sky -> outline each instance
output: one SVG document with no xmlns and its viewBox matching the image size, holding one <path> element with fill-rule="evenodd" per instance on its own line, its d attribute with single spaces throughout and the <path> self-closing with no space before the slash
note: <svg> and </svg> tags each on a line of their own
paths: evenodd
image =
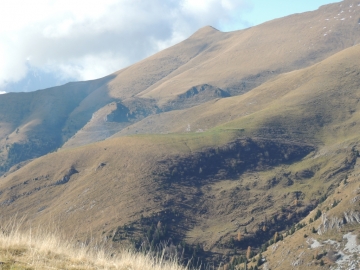
<svg viewBox="0 0 360 270">
<path fill-rule="evenodd" d="M 317 9 L 321 5 L 341 1 L 331 0 L 298 0 L 294 1 L 280 0 L 127 0 L 0 0 L 0 95 L 7 92 L 30 91 L 51 87 L 73 81 L 96 79 L 110 74 L 185 39 L 203 26 L 210 25 L 222 31 L 232 31 L 251 27 L 273 19 L 288 15 Z"/>
</svg>

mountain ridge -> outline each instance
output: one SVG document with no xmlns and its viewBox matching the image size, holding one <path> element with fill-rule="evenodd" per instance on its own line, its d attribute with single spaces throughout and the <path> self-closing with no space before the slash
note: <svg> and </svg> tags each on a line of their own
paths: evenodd
<svg viewBox="0 0 360 270">
<path fill-rule="evenodd" d="M 75 83 L 27 94 L 6 94 L 0 96 L 0 153 L 2 168 L 0 187 L 0 208 L 5 219 L 17 213 L 27 213 L 27 218 L 37 225 L 52 219 L 61 223 L 64 231 L 81 242 L 89 238 L 89 230 L 96 239 L 108 239 L 115 249 L 127 245 L 148 250 L 162 245 L 183 255 L 183 262 L 202 260 L 204 264 L 227 265 L 222 269 L 234 269 L 235 265 L 245 268 L 244 260 L 248 261 L 248 267 L 256 265 L 248 259 L 264 253 L 271 268 L 283 257 L 274 251 L 275 258 L 270 257 L 281 237 L 293 249 L 290 238 L 303 245 L 316 209 L 345 218 L 343 210 L 350 195 L 345 182 L 349 178 L 355 187 L 358 181 L 360 86 L 360 45 L 356 44 L 360 37 L 360 3 L 350 0 L 324 6 L 318 10 L 277 19 L 245 30 L 223 33 L 209 26 L 201 29 L 184 41 L 120 71 L 98 80 Z M 323 269 L 320 260 L 314 259 L 302 248 L 311 269 Z M 330 199 L 340 200 L 340 207 L 326 210 Z M 354 220 L 351 227 L 343 223 L 341 228 L 360 231 Z M 335 262 L 322 262 L 328 266 L 340 264 Z M 249 245 L 253 253 L 245 258 Z M 343 237 L 342 230 L 331 233 Z M 289 261 L 280 269 L 289 269 Z M 320 226 L 319 220 L 312 224 Z"/>
</svg>

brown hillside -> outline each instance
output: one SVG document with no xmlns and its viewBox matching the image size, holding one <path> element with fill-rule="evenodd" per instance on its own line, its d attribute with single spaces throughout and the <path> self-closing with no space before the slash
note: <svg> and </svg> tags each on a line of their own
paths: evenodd
<svg viewBox="0 0 360 270">
<path fill-rule="evenodd" d="M 214 99 L 242 94 L 277 75 L 311 65 L 359 42 L 359 25 L 358 21 L 360 8 L 355 1 L 347 1 L 324 6 L 316 11 L 293 15 L 244 30 L 228 33 L 222 33 L 211 27 L 205 27 L 184 41 L 103 79 L 87 82 L 69 84 L 49 90 L 32 93 L 20 93 L 0 96 L 1 112 L 1 171 L 5 171 L 12 165 L 27 159 L 39 156 L 56 149 L 66 143 L 65 147 L 80 145 L 104 139 L 128 127 L 152 114 L 191 107 Z M 123 121 L 109 121 L 107 115 L 114 114 L 113 109 L 124 105 L 129 112 Z M 48 102 L 50 93 L 52 93 L 51 103 Z M 205 91 L 193 91 L 194 87 Z M 80 89 L 78 94 L 74 94 L 75 89 Z M 178 130 L 183 131 L 182 123 Z M 113 102 L 119 105 L 108 105 Z"/>
<path fill-rule="evenodd" d="M 275 20 L 244 30 L 228 33 L 222 33 L 223 38 L 214 45 L 208 45 L 203 52 L 161 81 L 140 94 L 138 96 L 160 99 L 163 103 L 172 96 L 180 94 L 195 85 L 207 83 L 228 91 L 232 94 L 242 93 L 260 84 L 275 75 L 308 66 L 315 63 L 360 41 L 360 27 L 358 23 L 360 8 L 355 1 L 347 1 L 343 2 L 325 6 L 316 11 L 298 14 Z M 184 42 L 190 42 L 195 39 L 208 38 L 208 31 L 200 31 Z"/>
<path fill-rule="evenodd" d="M 146 250 L 166 247 L 167 252 L 180 254 L 183 263 L 205 261 L 217 265 L 242 261 L 247 250 L 258 253 L 299 222 L 309 222 L 316 208 L 327 211 L 338 221 L 344 220 L 347 207 L 357 196 L 353 191 L 357 188 L 359 140 L 360 59 L 360 7 L 356 1 L 349 0 L 321 7 L 318 11 L 293 15 L 241 31 L 222 33 L 211 27 L 201 29 L 185 41 L 105 78 L 87 82 L 79 82 L 36 92 L 0 95 L 0 161 L 2 177 L 0 183 L 0 210 L 4 220 L 17 214 L 24 217 L 34 225 L 56 222 L 70 236 L 82 243 L 106 239 L 115 248 L 124 245 Z M 292 252 L 296 249 L 306 252 L 306 262 L 315 269 L 320 267 L 320 260 L 311 261 L 310 254 L 302 246 L 310 227 L 299 229 L 284 241 Z M 293 257 L 277 253 L 277 246 L 272 246 L 264 254 L 271 269 L 289 269 L 289 263 L 295 267 Z M 314 224 L 320 231 L 328 225 L 318 219 Z M 330 205 L 329 198 L 342 201 L 336 208 Z M 360 209 L 351 205 L 353 212 Z"/>
<path fill-rule="evenodd" d="M 192 246 L 200 244 L 202 248 L 200 254 L 203 259 L 225 262 L 233 255 L 237 256 L 250 245 L 257 251 L 275 232 L 284 230 L 307 215 L 317 204 L 322 196 L 332 193 L 337 185 L 353 168 L 357 158 L 357 97 L 359 89 L 358 63 L 353 61 L 360 55 L 359 46 L 354 46 L 308 68 L 282 75 L 241 96 L 223 99 L 180 112 L 198 117 L 199 121 L 204 121 L 197 108 L 208 108 L 209 118 L 222 125 L 206 132 L 162 135 L 144 135 L 110 139 L 103 142 L 70 149 L 65 149 L 35 160 L 6 176 L 0 184 L 0 202 L 3 216 L 8 217 L 18 213 L 26 213 L 33 223 L 43 223 L 49 220 L 60 221 L 64 229 L 82 239 L 90 232 L 97 237 L 103 233 L 116 244 L 131 241 L 136 245 L 147 243 L 144 232 L 160 222 L 169 229 L 167 237 L 171 237 L 176 246 L 183 241 Z M 241 114 L 241 110 L 249 110 L 245 105 L 253 102 L 253 113 L 225 123 L 224 117 L 229 111 Z M 240 230 L 245 237 L 236 243 L 232 240 Z"/>
<path fill-rule="evenodd" d="M 123 130 L 118 135 L 140 133 L 193 132 L 206 131 L 216 127 L 220 129 L 241 130 L 244 135 L 270 136 L 299 138 L 307 140 L 320 140 L 324 142 L 334 139 L 335 141 L 344 136 L 348 137 L 357 136 L 358 130 L 358 112 L 359 87 L 360 83 L 359 78 L 360 67 L 358 62 L 353 60 L 360 58 L 360 46 L 357 45 L 343 51 L 323 61 L 308 68 L 284 74 L 264 84 L 241 96 L 215 100 L 186 110 L 174 111 L 149 117 Z"/>
<path fill-rule="evenodd" d="M 297 226 L 294 234 L 287 236 L 288 233 L 284 233 L 284 240 L 271 245 L 267 249 L 263 254 L 266 262 L 263 263 L 270 269 L 288 269 L 294 267 L 297 269 L 358 269 L 360 265 L 358 254 L 360 248 L 359 243 L 360 228 L 359 217 L 360 210 L 359 203 L 359 165 L 357 164 L 336 188 L 333 193 L 329 196 L 315 209 L 304 219 L 299 224 L 306 225 L 302 228 Z M 316 220 L 317 213 L 321 213 Z"/>
<path fill-rule="evenodd" d="M 169 111 L 176 109 L 182 109 L 197 105 L 218 98 L 242 94 L 270 79 L 280 74 L 309 66 L 359 42 L 360 34 L 360 26 L 357 21 L 360 16 L 360 8 L 353 0 L 325 6 L 316 11 L 298 14 L 275 20 L 249 29 L 227 33 L 222 33 L 211 27 L 206 27 L 200 30 L 186 40 L 172 47 L 154 55 L 115 74 L 117 76 L 108 84 L 110 96 L 122 100 L 131 97 L 151 99 L 160 110 L 153 110 L 148 114 L 159 113 Z M 104 117 L 99 118 L 95 117 L 88 122 L 85 127 L 66 143 L 65 147 L 80 145 L 105 138 L 105 134 L 112 134 L 130 126 L 135 123 L 131 119 L 125 123 L 108 123 Z M 193 92 L 193 87 L 209 86 L 214 89 L 218 89 L 218 95 L 210 90 Z M 183 124 L 188 125 L 181 121 L 178 131 L 184 132 Z M 145 113 L 144 117 L 137 117 L 137 121 L 149 115 Z M 161 125 L 159 121 L 154 126 Z"/>
<path fill-rule="evenodd" d="M 111 78 L 111 76 L 94 81 L 70 83 L 65 85 L 44 90 L 27 93 L 10 93 L 0 96 L 0 174 L 9 169 L 10 166 L 19 162 L 43 155 L 56 149 L 63 144 L 64 139 L 74 134 L 76 130 L 72 127 L 70 128 L 67 122 L 74 126 L 75 124 L 72 114 L 83 103 L 85 99 L 98 94 L 96 90 L 105 85 Z M 92 111 L 97 110 L 96 106 L 90 111 L 82 111 L 82 116 L 75 119 L 83 125 L 86 123 L 86 114 L 91 117 Z M 101 98 L 96 98 L 100 105 L 103 101 L 103 105 L 109 102 L 110 98 L 102 94 Z M 64 126 L 68 126 L 67 128 L 63 129 Z"/>
<path fill-rule="evenodd" d="M 26 215 L 33 225 L 49 222 L 61 222 L 61 227 L 71 235 L 75 234 L 82 241 L 91 233 L 95 238 L 104 233 L 117 244 L 119 240 L 129 240 L 120 229 L 125 225 L 133 227 L 130 235 L 142 243 L 147 240 L 142 230 L 160 221 L 169 228 L 172 239 L 176 245 L 183 240 L 192 245 L 199 243 L 205 248 L 204 258 L 219 260 L 214 252 L 224 252 L 222 239 L 226 240 L 230 232 L 240 225 L 235 224 L 210 238 L 207 235 L 225 221 L 230 224 L 239 214 L 243 215 L 244 223 L 249 229 L 256 228 L 262 221 L 261 215 L 254 215 L 265 211 L 275 211 L 274 203 L 279 204 L 280 197 L 273 202 L 266 201 L 267 176 L 259 182 L 259 186 L 255 187 L 251 182 L 254 175 L 250 173 L 242 179 L 241 175 L 247 172 L 267 170 L 275 166 L 300 159 L 313 150 L 313 146 L 299 143 L 265 140 L 260 138 L 250 139 L 234 139 L 236 135 L 231 133 L 222 135 L 180 136 L 132 137 L 114 139 L 91 145 L 57 152 L 35 160 L 5 177 L 1 182 L 0 195 L 2 215 L 5 220 L 17 213 Z M 239 203 L 233 201 L 233 191 L 238 193 Z M 207 223 L 205 232 L 199 232 Z M 257 204 L 267 203 L 258 209 Z M 213 196 L 221 196 L 214 202 Z M 231 211 L 236 206 L 237 211 Z"/>
</svg>

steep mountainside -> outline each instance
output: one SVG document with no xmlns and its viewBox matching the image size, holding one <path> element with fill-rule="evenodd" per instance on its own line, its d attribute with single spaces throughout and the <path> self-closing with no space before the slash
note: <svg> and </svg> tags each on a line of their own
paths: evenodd
<svg viewBox="0 0 360 270">
<path fill-rule="evenodd" d="M 163 133 L 168 132 L 205 131 L 217 127 L 217 129 L 241 129 L 244 135 L 252 135 L 265 136 L 275 132 L 272 136 L 300 139 L 328 141 L 334 135 L 337 141 L 339 136 L 354 136 L 358 131 L 358 126 L 354 124 L 358 116 L 358 107 L 360 78 L 359 76 L 360 64 L 354 60 L 360 58 L 360 45 L 355 45 L 336 54 L 321 62 L 307 68 L 283 74 L 240 96 L 214 100 L 186 110 L 179 110 L 152 116 L 138 122 L 115 135 L 119 136 L 140 133 Z"/>
<path fill-rule="evenodd" d="M 7 170 L 13 165 L 19 162 L 43 155 L 55 150 L 62 145 L 64 141 L 77 130 L 73 130 L 74 120 L 78 123 L 84 125 L 93 112 L 111 100 L 111 98 L 103 94 L 102 86 L 106 88 L 106 84 L 113 76 L 108 77 L 94 81 L 70 83 L 63 86 L 27 93 L 9 93 L 0 96 L 0 174 Z M 84 110 L 79 114 L 75 115 L 78 107 L 82 105 L 86 99 L 95 99 L 99 102 L 90 110 Z M 101 89 L 101 95 L 98 94 Z"/>
<path fill-rule="evenodd" d="M 324 6 L 317 11 L 294 15 L 266 23 L 249 29 L 228 33 L 222 33 L 211 27 L 202 28 L 188 39 L 174 46 L 117 73 L 116 78 L 109 83 L 109 92 L 111 96 L 122 99 L 130 96 L 144 99 L 153 99 L 157 105 L 157 113 L 186 108 L 214 99 L 242 94 L 270 79 L 280 74 L 308 66 L 320 61 L 333 54 L 360 42 L 360 8 L 355 0 Z M 110 134 L 127 126 L 131 126 L 135 122 L 130 120 L 129 123 L 109 123 L 102 118 L 93 118 L 85 127 L 76 134 L 65 146 L 74 146 L 106 138 L 98 134 Z M 194 91 L 194 87 L 205 89 L 202 91 Z M 219 89 L 216 94 L 213 89 Z M 197 93 L 202 93 L 200 98 Z"/>
<path fill-rule="evenodd" d="M 300 269 L 359 269 L 360 263 L 358 256 L 360 249 L 359 241 L 360 235 L 359 178 L 359 166 L 356 164 L 352 173 L 345 177 L 331 195 L 326 198 L 324 196 L 324 201 L 305 218 L 292 228 L 283 234 L 283 240 L 270 245 L 267 251 L 262 254 L 266 259 L 264 269 L 287 269 L 291 268 Z"/>
<path fill-rule="evenodd" d="M 352 254 L 339 239 L 343 237 L 349 244 L 360 230 L 357 201 L 358 172 L 360 129 L 360 36 L 360 1 L 348 0 L 325 6 L 316 11 L 293 15 L 238 32 L 222 33 L 210 27 L 205 27 L 183 42 L 127 68 L 99 80 L 75 83 L 30 93 L 0 95 L 0 151 L 3 175 L 0 182 L 0 207 L 3 218 L 24 214 L 34 225 L 58 221 L 65 233 L 85 243 L 92 239 L 106 239 L 116 247 L 130 244 L 139 249 L 166 247 L 167 254 L 178 254 L 184 262 L 225 265 L 224 269 L 232 269 L 236 266 L 244 267 L 245 254 L 249 266 L 276 269 L 303 268 L 348 267 Z M 308 237 L 314 230 L 323 235 L 331 228 L 331 238 Z M 305 256 L 299 261 L 285 253 L 296 249 Z M 341 262 L 330 254 L 329 261 L 324 260 L 331 248 L 342 256 Z M 318 248 L 317 243 L 323 247 L 312 260 L 309 253 Z M 318 209 L 329 214 L 319 220 Z M 330 239 L 335 241 L 330 249 L 324 241 Z M 306 250 L 305 241 L 310 245 L 310 251 Z M 266 262 L 258 256 L 261 251 Z"/>
<path fill-rule="evenodd" d="M 211 27 L 201 29 L 186 40 L 133 65 L 102 79 L 89 82 L 74 83 L 34 93 L 25 93 L 0 95 L 1 111 L 1 167 L 3 172 L 16 163 L 45 154 L 62 146 L 71 147 L 85 144 L 105 139 L 122 130 L 145 118 L 152 115 L 192 107 L 211 100 L 242 94 L 283 73 L 303 68 L 318 62 L 337 52 L 354 45 L 360 41 L 359 7 L 356 1 L 347 1 L 324 6 L 316 11 L 294 15 L 268 22 L 258 26 L 243 30 L 229 33 L 222 33 Z M 53 94 L 51 104 L 47 101 L 49 93 Z M 80 94 L 74 94 L 75 87 Z M 13 102 L 15 96 L 20 102 Z M 51 121 L 43 120 L 51 117 Z M 180 130 L 185 131 L 182 124 Z"/>
<path fill-rule="evenodd" d="M 63 229 L 72 234 L 75 225 L 79 240 L 90 231 L 99 237 L 101 232 L 116 244 L 130 241 L 137 247 L 160 243 L 171 238 L 175 247 L 184 242 L 190 246 L 185 256 L 189 259 L 192 253 L 191 247 L 201 246 L 197 255 L 206 260 L 225 263 L 249 246 L 255 251 L 259 251 L 264 242 L 269 240 L 275 232 L 280 232 L 298 222 L 317 206 L 323 197 L 333 193 L 335 188 L 356 165 L 359 136 L 357 106 L 359 98 L 359 63 L 352 61 L 360 55 L 360 46 L 354 46 L 308 68 L 283 75 L 256 88 L 243 96 L 231 97 L 199 106 L 209 110 L 210 118 L 218 121 L 214 128 L 204 132 L 161 135 L 145 135 L 108 139 L 103 142 L 59 151 L 35 160 L 16 171 L 5 175 L 0 186 L 1 209 L 4 217 L 10 217 L 17 213 L 26 213 L 28 219 L 40 224 L 52 219 L 61 221 Z M 234 108 L 245 108 L 251 99 L 255 105 L 251 114 L 240 114 Z M 240 115 L 229 122 L 214 117 L 228 114 L 229 110 Z M 245 228 L 247 232 L 241 241 L 232 241 L 239 231 L 244 232 Z M 184 112 L 202 118 L 195 107 Z M 152 234 L 151 229 L 160 222 L 162 230 Z M 220 102 L 228 103 L 217 108 L 211 107 Z"/>
</svg>

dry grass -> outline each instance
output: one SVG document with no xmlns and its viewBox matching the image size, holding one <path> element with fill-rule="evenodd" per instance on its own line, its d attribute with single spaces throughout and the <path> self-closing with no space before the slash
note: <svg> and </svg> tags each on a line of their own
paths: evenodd
<svg viewBox="0 0 360 270">
<path fill-rule="evenodd" d="M 110 269 L 133 270 L 142 270 L 146 269 L 153 270 L 184 270 L 189 269 L 180 265 L 176 259 L 166 260 L 164 254 L 155 255 L 150 253 L 144 254 L 135 252 L 129 249 L 116 252 L 104 244 L 91 243 L 86 245 L 83 243 L 75 243 L 60 236 L 59 231 L 53 232 L 39 228 L 23 230 L 22 222 L 14 221 L 14 220 L 1 227 L 0 238 L 0 268 L 3 269 Z"/>
</svg>

